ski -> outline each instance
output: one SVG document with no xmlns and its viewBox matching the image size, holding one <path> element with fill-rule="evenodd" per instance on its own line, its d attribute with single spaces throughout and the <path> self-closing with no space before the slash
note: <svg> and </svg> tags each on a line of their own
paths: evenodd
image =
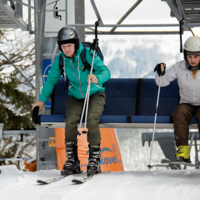
<svg viewBox="0 0 200 200">
<path fill-rule="evenodd" d="M 148 166 L 151 170 L 152 167 L 162 167 L 169 168 L 170 166 L 171 165 L 160 164 L 156 164 L 154 165 L 150 165 L 152 166 L 147 165 L 147 168 Z"/>
<path fill-rule="evenodd" d="M 81 184 L 86 182 L 92 178 L 95 174 L 87 177 L 85 177 L 78 179 L 72 179 L 72 182 L 76 184 Z"/>
<path fill-rule="evenodd" d="M 53 178 L 52 178 L 45 180 L 39 180 L 41 179 L 37 180 L 37 183 L 41 184 L 41 185 L 53 183 L 59 181 L 68 176 L 72 175 L 74 174 L 70 174 L 66 176 L 61 176 L 63 175 Z"/>
<path fill-rule="evenodd" d="M 164 164 L 176 164 L 185 165 L 191 167 L 199 167 L 200 165 L 200 161 L 196 162 L 196 164 L 193 164 L 188 162 L 184 162 L 172 161 L 166 158 L 165 158 L 161 160 L 161 163 Z"/>
<path fill-rule="evenodd" d="M 161 160 L 161 164 L 157 164 L 149 166 L 148 164 L 149 169 L 150 168 L 155 167 L 163 167 L 170 168 L 170 165 L 182 165 L 192 167 L 200 167 L 200 161 L 196 162 L 196 164 L 193 164 L 188 162 L 184 162 L 172 161 L 167 158 L 165 158 Z"/>
<path fill-rule="evenodd" d="M 109 173 L 111 172 L 109 171 L 105 171 L 97 174 L 95 174 L 88 176 L 78 179 L 79 178 L 75 179 L 72 179 L 72 182 L 76 184 L 82 184 L 90 180 L 96 175 L 104 174 Z"/>
<path fill-rule="evenodd" d="M 84 172 L 80 172 L 82 173 L 71 174 L 65 175 L 66 176 L 61 175 L 57 177 L 53 178 L 52 178 L 45 180 L 38 179 L 37 182 L 38 183 L 42 185 L 47 184 L 53 183 L 61 180 L 69 176 L 74 175 L 72 176 L 76 175 L 75 176 L 84 174 Z"/>
</svg>

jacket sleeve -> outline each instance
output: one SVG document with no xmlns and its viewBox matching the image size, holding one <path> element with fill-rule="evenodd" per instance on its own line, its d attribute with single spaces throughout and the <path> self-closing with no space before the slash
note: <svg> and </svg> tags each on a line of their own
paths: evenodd
<svg viewBox="0 0 200 200">
<path fill-rule="evenodd" d="M 40 101 L 45 102 L 47 101 L 54 88 L 54 86 L 57 82 L 61 75 L 61 72 L 59 68 L 59 58 L 60 54 L 59 54 L 54 61 L 52 66 L 50 70 L 50 72 L 47 77 L 46 81 L 44 85 L 41 93 L 39 97 Z"/>
<path fill-rule="evenodd" d="M 177 73 L 176 64 L 172 66 L 171 67 L 168 71 L 167 69 L 167 72 L 162 76 L 158 76 L 157 72 L 155 78 L 156 85 L 157 84 L 159 87 L 159 81 L 161 77 L 161 87 L 164 87 L 169 85 L 171 81 L 175 80 L 177 77 Z"/>
<path fill-rule="evenodd" d="M 111 74 L 109 69 L 108 68 L 96 53 L 94 60 L 93 68 L 95 72 L 95 74 L 98 80 L 98 84 L 102 84 L 101 85 L 111 78 Z M 91 64 L 90 65 L 92 64 L 93 53 L 92 49 L 90 52 L 89 48 L 86 48 L 86 57 L 87 61 Z"/>
</svg>

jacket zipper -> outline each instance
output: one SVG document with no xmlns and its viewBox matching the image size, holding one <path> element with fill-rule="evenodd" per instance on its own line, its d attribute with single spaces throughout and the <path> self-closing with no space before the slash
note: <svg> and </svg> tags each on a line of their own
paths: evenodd
<svg viewBox="0 0 200 200">
<path fill-rule="evenodd" d="M 79 65 L 79 55 L 78 58 L 78 69 L 77 67 L 79 74 L 79 78 L 80 80 L 80 76 Z"/>
<path fill-rule="evenodd" d="M 63 59 L 64 61 L 64 81 L 66 81 L 66 77 L 65 66 L 65 59 Z"/>
<path fill-rule="evenodd" d="M 73 68 L 73 73 L 74 75 L 78 80 L 80 84 L 79 89 L 81 93 L 83 99 L 84 99 L 83 92 L 82 94 L 81 87 L 81 83 L 80 79 L 76 76 L 74 71 L 74 67 L 72 63 L 72 61 L 70 61 L 71 64 Z"/>
</svg>

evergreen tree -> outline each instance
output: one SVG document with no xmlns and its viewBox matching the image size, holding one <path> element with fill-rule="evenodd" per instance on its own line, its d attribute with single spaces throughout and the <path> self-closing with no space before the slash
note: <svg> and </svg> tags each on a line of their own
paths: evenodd
<svg viewBox="0 0 200 200">
<path fill-rule="evenodd" d="M 0 123 L 4 123 L 4 130 L 13 129 L 15 130 L 20 129 L 33 129 L 34 126 L 31 120 L 32 109 L 32 105 L 35 100 L 35 92 L 21 75 L 16 70 L 4 56 L 0 52 Z M 17 67 L 34 86 L 35 84 L 34 78 L 35 74 L 35 55 L 34 36 L 29 34 L 28 32 L 23 32 L 17 28 L 13 30 L 0 30 L 0 49 L 13 64 Z M 1 141 L 0 152 L 0 158 L 13 158 L 17 150 L 20 143 L 20 136 L 12 136 L 14 137 L 5 138 Z M 33 152 L 33 148 L 35 148 L 35 136 L 24 135 L 24 142 L 19 153 L 19 157 L 32 157 Z M 12 164 L 13 162 L 6 163 L 4 162 L 0 162 L 0 165 L 8 164 Z"/>
<path fill-rule="evenodd" d="M 29 129 L 34 127 L 31 121 L 31 108 L 33 103 L 35 99 L 34 94 L 35 92 L 24 79 L 6 59 L 0 54 L 0 123 L 4 123 L 4 129 Z M 0 32 L 0 38 L 1 42 L 0 49 L 11 61 L 26 77 L 30 81 L 34 84 L 33 80 L 34 76 L 34 64 L 35 58 L 34 45 L 34 41 L 33 37 L 29 35 L 29 33 L 18 30 L 6 31 L 5 30 Z"/>
</svg>

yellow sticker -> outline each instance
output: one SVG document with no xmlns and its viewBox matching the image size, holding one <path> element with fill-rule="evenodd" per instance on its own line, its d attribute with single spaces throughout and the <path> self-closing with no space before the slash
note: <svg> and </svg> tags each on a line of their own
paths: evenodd
<svg viewBox="0 0 200 200">
<path fill-rule="evenodd" d="M 56 143 L 55 139 L 57 138 L 54 137 L 49 137 L 49 139 L 52 139 L 47 143 L 49 143 L 49 147 L 56 147 Z M 52 140 L 53 139 L 55 140 Z"/>
</svg>

